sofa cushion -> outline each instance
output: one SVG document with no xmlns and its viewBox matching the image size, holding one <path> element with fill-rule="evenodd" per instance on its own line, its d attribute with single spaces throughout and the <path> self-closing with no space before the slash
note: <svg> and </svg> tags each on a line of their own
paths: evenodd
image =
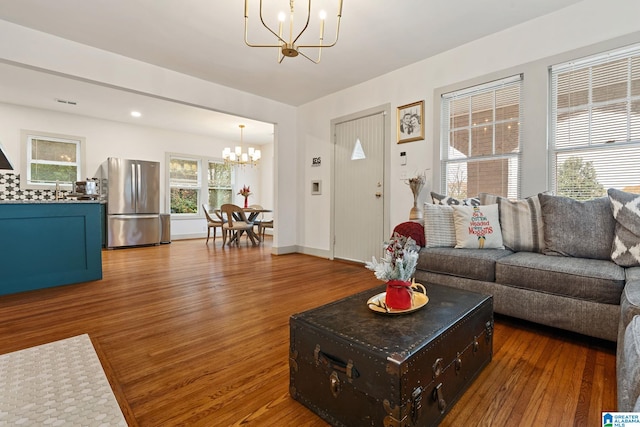
<svg viewBox="0 0 640 427">
<path fill-rule="evenodd" d="M 424 205 L 424 217 L 425 247 L 454 247 L 456 243 L 454 219 L 453 216 L 453 207 L 426 203 Z"/>
<path fill-rule="evenodd" d="M 612 188 L 608 190 L 608 194 L 611 204 L 612 213 L 615 220 L 615 231 L 614 240 L 611 253 L 611 259 L 617 264 L 625 267 L 640 266 L 640 195 L 626 192 Z"/>
<path fill-rule="evenodd" d="M 442 274 L 484 281 L 493 282 L 495 279 L 495 265 L 497 260 L 514 252 L 504 249 L 488 249 L 484 250 L 470 249 L 440 248 L 425 248 L 420 251 L 417 267 L 416 269 Z"/>
<path fill-rule="evenodd" d="M 615 224 L 608 197 L 604 197 L 582 202 L 567 197 L 555 196 L 540 193 L 538 196 L 540 200 L 544 225 L 545 254 L 550 255 L 610 260 Z"/>
<path fill-rule="evenodd" d="M 625 330 L 623 348 L 618 350 L 619 354 L 617 371 L 618 391 L 618 411 L 625 412 L 629 412 L 638 410 L 638 402 L 640 399 L 640 316 L 635 316 Z"/>
<path fill-rule="evenodd" d="M 483 249 L 495 248 L 496 249 L 504 249 L 499 219 L 498 207 L 497 203 L 492 205 L 478 206 L 464 206 L 452 205 L 455 224 L 456 248 Z"/>
<path fill-rule="evenodd" d="M 403 236 L 412 238 L 418 246 L 423 247 L 425 246 L 425 233 L 423 225 L 421 223 L 413 221 L 408 221 L 399 224 L 395 227 L 393 232 Z"/>
<path fill-rule="evenodd" d="M 486 193 L 480 193 L 479 197 L 482 205 L 497 203 L 499 208 L 500 219 L 500 223 L 504 245 L 509 249 L 516 251 L 543 252 L 544 247 L 544 230 L 542 213 L 538 194 L 524 199 L 512 200 L 499 196 Z"/>
<path fill-rule="evenodd" d="M 616 305 L 620 304 L 621 295 L 625 284 L 625 272 L 623 268 L 610 261 L 581 258 L 571 258 L 548 256 L 541 254 L 526 252 L 519 252 L 496 261 L 496 282 L 518 288 L 534 290 L 550 294 L 596 302 Z"/>
<path fill-rule="evenodd" d="M 430 192 L 432 198 L 433 204 L 446 205 L 476 206 L 480 205 L 480 201 L 479 198 L 473 198 L 459 199 L 452 197 L 444 195 L 439 194 L 434 192 Z"/>
</svg>

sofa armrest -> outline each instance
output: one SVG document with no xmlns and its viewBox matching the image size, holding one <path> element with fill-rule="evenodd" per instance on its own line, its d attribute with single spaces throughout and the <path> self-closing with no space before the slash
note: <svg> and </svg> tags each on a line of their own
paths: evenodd
<svg viewBox="0 0 640 427">
<path fill-rule="evenodd" d="M 640 405 L 640 316 L 635 315 L 631 320 L 626 328 L 623 341 L 618 343 L 617 354 L 617 395 L 618 405 L 617 410 L 621 412 L 629 412 L 636 411 Z"/>
<path fill-rule="evenodd" d="M 619 329 L 618 333 L 620 338 L 622 338 L 627 326 L 631 321 L 635 315 L 640 315 L 640 279 L 634 279 L 626 283 L 622 293 L 620 304 L 621 306 L 621 312 Z"/>
<path fill-rule="evenodd" d="M 640 279 L 634 279 L 626 283 L 622 295 L 620 305 L 620 318 L 618 331 L 617 354 L 616 361 L 618 394 L 618 411 L 627 412 L 634 410 L 640 406 L 640 371 L 634 368 L 640 360 L 640 347 L 638 343 L 640 336 Z"/>
</svg>

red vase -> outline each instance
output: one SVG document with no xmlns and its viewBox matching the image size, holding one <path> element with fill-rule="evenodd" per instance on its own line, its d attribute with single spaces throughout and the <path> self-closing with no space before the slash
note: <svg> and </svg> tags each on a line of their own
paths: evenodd
<svg viewBox="0 0 640 427">
<path fill-rule="evenodd" d="M 248 208 L 248 196 L 245 196 L 244 199 L 244 208 Z"/>
<path fill-rule="evenodd" d="M 403 310 L 412 308 L 412 296 L 411 281 L 391 280 L 387 281 L 386 296 L 386 304 L 389 308 Z"/>
</svg>

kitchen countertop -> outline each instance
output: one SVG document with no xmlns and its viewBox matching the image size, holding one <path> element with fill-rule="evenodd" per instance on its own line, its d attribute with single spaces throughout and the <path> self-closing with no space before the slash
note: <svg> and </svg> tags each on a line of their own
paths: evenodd
<svg viewBox="0 0 640 427">
<path fill-rule="evenodd" d="M 0 205 L 3 204 L 66 204 L 83 203 L 81 204 L 88 203 L 97 203 L 102 204 L 107 202 L 103 200 L 82 200 L 64 199 L 61 200 L 0 200 Z"/>
</svg>

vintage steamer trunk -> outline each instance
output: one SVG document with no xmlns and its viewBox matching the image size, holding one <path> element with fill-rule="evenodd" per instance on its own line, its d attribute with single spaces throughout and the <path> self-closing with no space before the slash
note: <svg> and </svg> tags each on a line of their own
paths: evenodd
<svg viewBox="0 0 640 427">
<path fill-rule="evenodd" d="M 290 395 L 334 426 L 377 426 L 396 427 L 437 425 L 492 357 L 493 307 L 492 297 L 447 287 L 426 284 L 429 301 L 426 306 L 410 314 L 390 315 L 375 313 L 367 307 L 367 299 L 384 291 L 384 287 L 372 289 L 290 317 Z"/>
</svg>

